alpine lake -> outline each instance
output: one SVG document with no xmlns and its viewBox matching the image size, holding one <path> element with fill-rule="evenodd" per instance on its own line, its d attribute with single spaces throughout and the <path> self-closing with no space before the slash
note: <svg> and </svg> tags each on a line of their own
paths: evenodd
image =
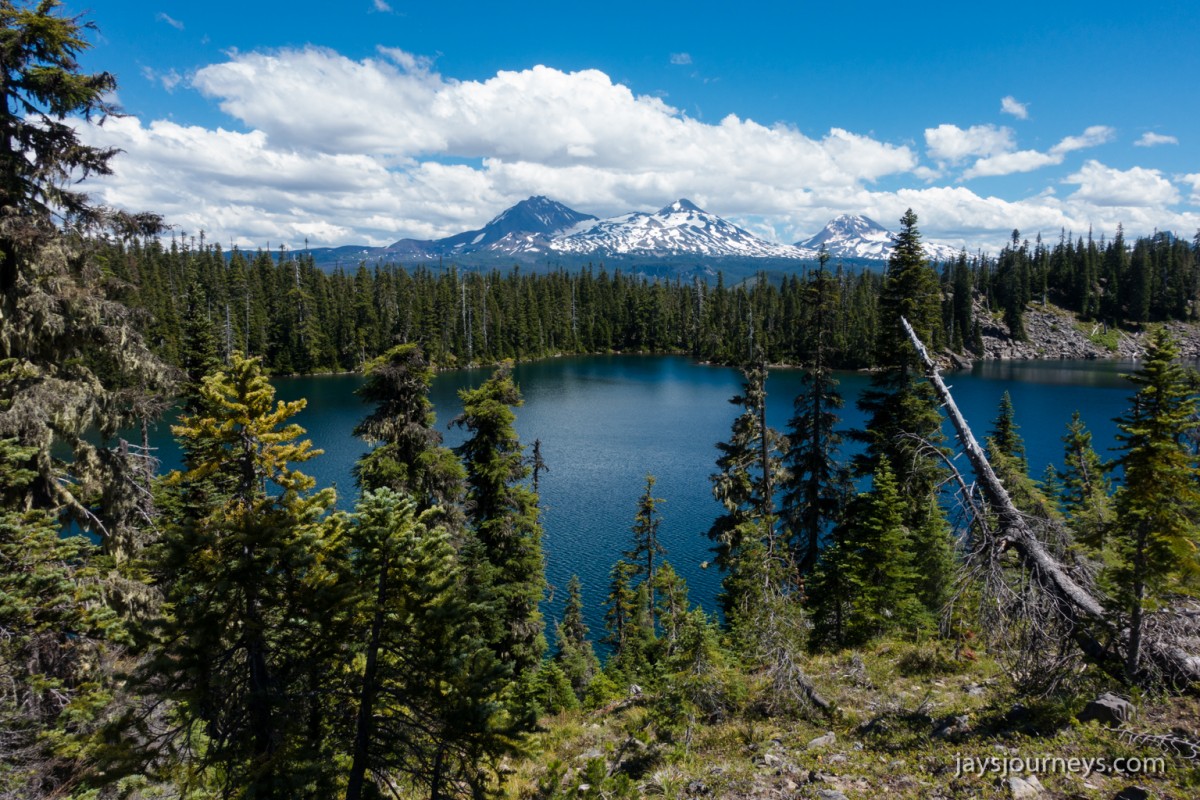
<svg viewBox="0 0 1200 800">
<path fill-rule="evenodd" d="M 662 499 L 660 538 L 674 567 L 687 581 L 692 602 L 714 611 L 722 575 L 707 563 L 712 556 L 706 532 L 721 510 L 711 493 L 710 475 L 715 471 L 716 443 L 727 439 L 737 410 L 728 400 L 741 391 L 741 375 L 736 369 L 701 365 L 681 356 L 616 355 L 556 358 L 516 365 L 513 374 L 524 396 L 524 406 L 516 410 L 518 433 L 527 450 L 538 439 L 548 470 L 539 477 L 548 594 L 542 610 L 551 624 L 560 617 L 569 578 L 577 573 L 582 583 L 587 622 L 595 639 L 601 637 L 610 568 L 631 545 L 630 529 L 647 473 L 656 476 L 654 495 Z M 1134 387 L 1122 377 L 1137 368 L 1132 361 L 986 361 L 968 370 L 944 373 L 956 401 L 981 443 L 991 427 L 1003 392 L 1009 390 L 1033 475 L 1040 478 L 1049 463 L 1061 468 L 1065 428 L 1075 410 L 1081 411 L 1101 458 L 1112 458 L 1117 429 L 1113 420 L 1127 408 Z M 278 400 L 307 399 L 307 407 L 295 419 L 323 454 L 299 467 L 316 479 L 318 487 L 335 486 L 340 509 L 352 510 L 357 492 L 351 468 L 368 446 L 351 433 L 368 409 L 353 391 L 364 382 L 360 375 L 327 375 L 275 379 Z M 458 390 L 478 386 L 492 373 L 490 367 L 440 372 L 430 392 L 445 445 L 452 447 L 463 441 L 465 431 L 447 424 L 461 412 Z M 774 369 L 768 379 L 768 424 L 784 432 L 802 382 L 800 369 Z M 843 429 L 863 427 L 864 419 L 854 402 L 869 381 L 868 373 L 839 372 Z M 151 433 L 165 472 L 180 465 L 167 418 Z M 848 458 L 856 445 L 845 443 L 841 457 Z"/>
</svg>

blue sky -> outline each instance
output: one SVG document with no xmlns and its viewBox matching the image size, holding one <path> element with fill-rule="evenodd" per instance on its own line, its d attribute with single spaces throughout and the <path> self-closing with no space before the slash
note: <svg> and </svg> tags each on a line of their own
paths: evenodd
<svg viewBox="0 0 1200 800">
<path fill-rule="evenodd" d="M 434 237 L 477 226 L 522 197 L 541 193 L 598 216 L 658 208 L 683 195 L 771 240 L 790 242 L 812 233 L 838 212 L 865 213 L 892 227 L 905 208 L 915 208 L 929 237 L 975 248 L 1000 246 L 1014 228 L 1056 237 L 1060 228 L 1111 233 L 1120 222 L 1133 234 L 1169 228 L 1190 237 L 1200 226 L 1200 15 L 1197 3 L 1015 2 L 995 10 L 948 3 L 637 4 L 330 2 L 68 2 L 69 11 L 85 11 L 99 29 L 84 66 L 116 73 L 126 117 L 87 134 L 96 142 L 123 148 L 115 176 L 91 187 L 107 203 L 161 211 L 181 229 L 244 245 L 386 243 L 405 236 Z"/>
</svg>

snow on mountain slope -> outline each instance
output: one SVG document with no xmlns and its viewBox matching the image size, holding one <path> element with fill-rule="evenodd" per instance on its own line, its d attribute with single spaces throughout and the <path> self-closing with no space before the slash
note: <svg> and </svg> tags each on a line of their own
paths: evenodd
<svg viewBox="0 0 1200 800">
<path fill-rule="evenodd" d="M 549 238 L 562 231 L 584 222 L 596 220 L 595 216 L 578 212 L 562 204 L 542 196 L 533 196 L 516 204 L 502 212 L 480 229 L 467 231 L 437 240 L 401 240 L 386 248 L 390 253 L 435 256 L 448 256 L 485 251 L 504 253 L 539 252 L 544 251 Z"/>
<path fill-rule="evenodd" d="M 823 245 L 832 258 L 878 260 L 887 260 L 890 255 L 894 234 L 870 218 L 860 215 L 840 215 L 832 220 L 816 235 L 795 243 L 796 247 L 808 250 L 817 250 Z M 958 248 L 929 241 L 922 241 L 927 258 L 933 261 L 942 261 L 956 258 L 960 252 Z"/>
<path fill-rule="evenodd" d="M 704 211 L 686 199 L 681 199 L 654 213 L 635 212 L 594 222 L 583 222 L 551 239 L 549 245 L 554 251 L 575 254 L 603 254 L 649 256 L 658 257 L 684 255 L 712 257 L 756 257 L 810 259 L 816 255 L 811 251 L 787 245 L 769 243 L 717 216 Z"/>
</svg>

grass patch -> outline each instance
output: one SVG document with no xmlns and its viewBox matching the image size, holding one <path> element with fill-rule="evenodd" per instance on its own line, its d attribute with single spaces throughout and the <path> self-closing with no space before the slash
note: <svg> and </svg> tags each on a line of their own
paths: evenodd
<svg viewBox="0 0 1200 800">
<path fill-rule="evenodd" d="M 1200 699 L 1159 696 L 1133 696 L 1139 714 L 1123 733 L 1076 721 L 1076 715 L 1086 702 L 1113 685 L 1090 685 L 1076 694 L 1041 700 L 1018 698 L 996 663 L 982 649 L 965 658 L 949 642 L 893 640 L 874 643 L 859 650 L 815 654 L 804 668 L 840 712 L 832 720 L 819 716 L 764 716 L 754 704 L 742 705 L 717 721 L 694 720 L 676 735 L 661 737 L 653 698 L 606 712 L 573 711 L 543 720 L 544 731 L 536 736 L 524 757 L 514 759 L 502 792 L 513 800 L 552 800 L 572 798 L 816 798 L 822 790 L 840 790 L 849 800 L 943 798 L 1010 798 L 1009 790 L 996 773 L 970 774 L 959 769 L 964 759 L 1073 759 L 1162 758 L 1166 769 L 1156 774 L 1037 774 L 1047 797 L 1109 800 L 1128 785 L 1144 786 L 1156 798 L 1192 800 L 1200 795 L 1200 763 L 1163 750 L 1162 740 L 1174 736 L 1199 739 Z M 809 745 L 832 730 L 834 741 Z"/>
<path fill-rule="evenodd" d="M 1087 338 L 1091 342 L 1106 349 L 1110 352 L 1117 352 L 1120 338 L 1120 331 L 1114 327 L 1107 327 L 1101 323 L 1081 322 L 1077 324 L 1079 329 Z"/>
</svg>

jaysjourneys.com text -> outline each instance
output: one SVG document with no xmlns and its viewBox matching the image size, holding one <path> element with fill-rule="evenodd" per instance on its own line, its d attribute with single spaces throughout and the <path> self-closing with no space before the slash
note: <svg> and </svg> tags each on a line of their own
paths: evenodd
<svg viewBox="0 0 1200 800">
<path fill-rule="evenodd" d="M 972 757 L 955 754 L 955 776 L 971 775 L 1007 777 L 1011 775 L 1082 774 L 1085 778 L 1093 774 L 1119 773 L 1131 775 L 1136 774 L 1161 774 L 1167 769 L 1165 759 L 1161 757 L 1150 758 L 1124 757 L 1109 759 L 1104 757 L 1090 758 L 1067 758 L 1051 756 L 1020 757 L 1006 756 Z"/>
</svg>

